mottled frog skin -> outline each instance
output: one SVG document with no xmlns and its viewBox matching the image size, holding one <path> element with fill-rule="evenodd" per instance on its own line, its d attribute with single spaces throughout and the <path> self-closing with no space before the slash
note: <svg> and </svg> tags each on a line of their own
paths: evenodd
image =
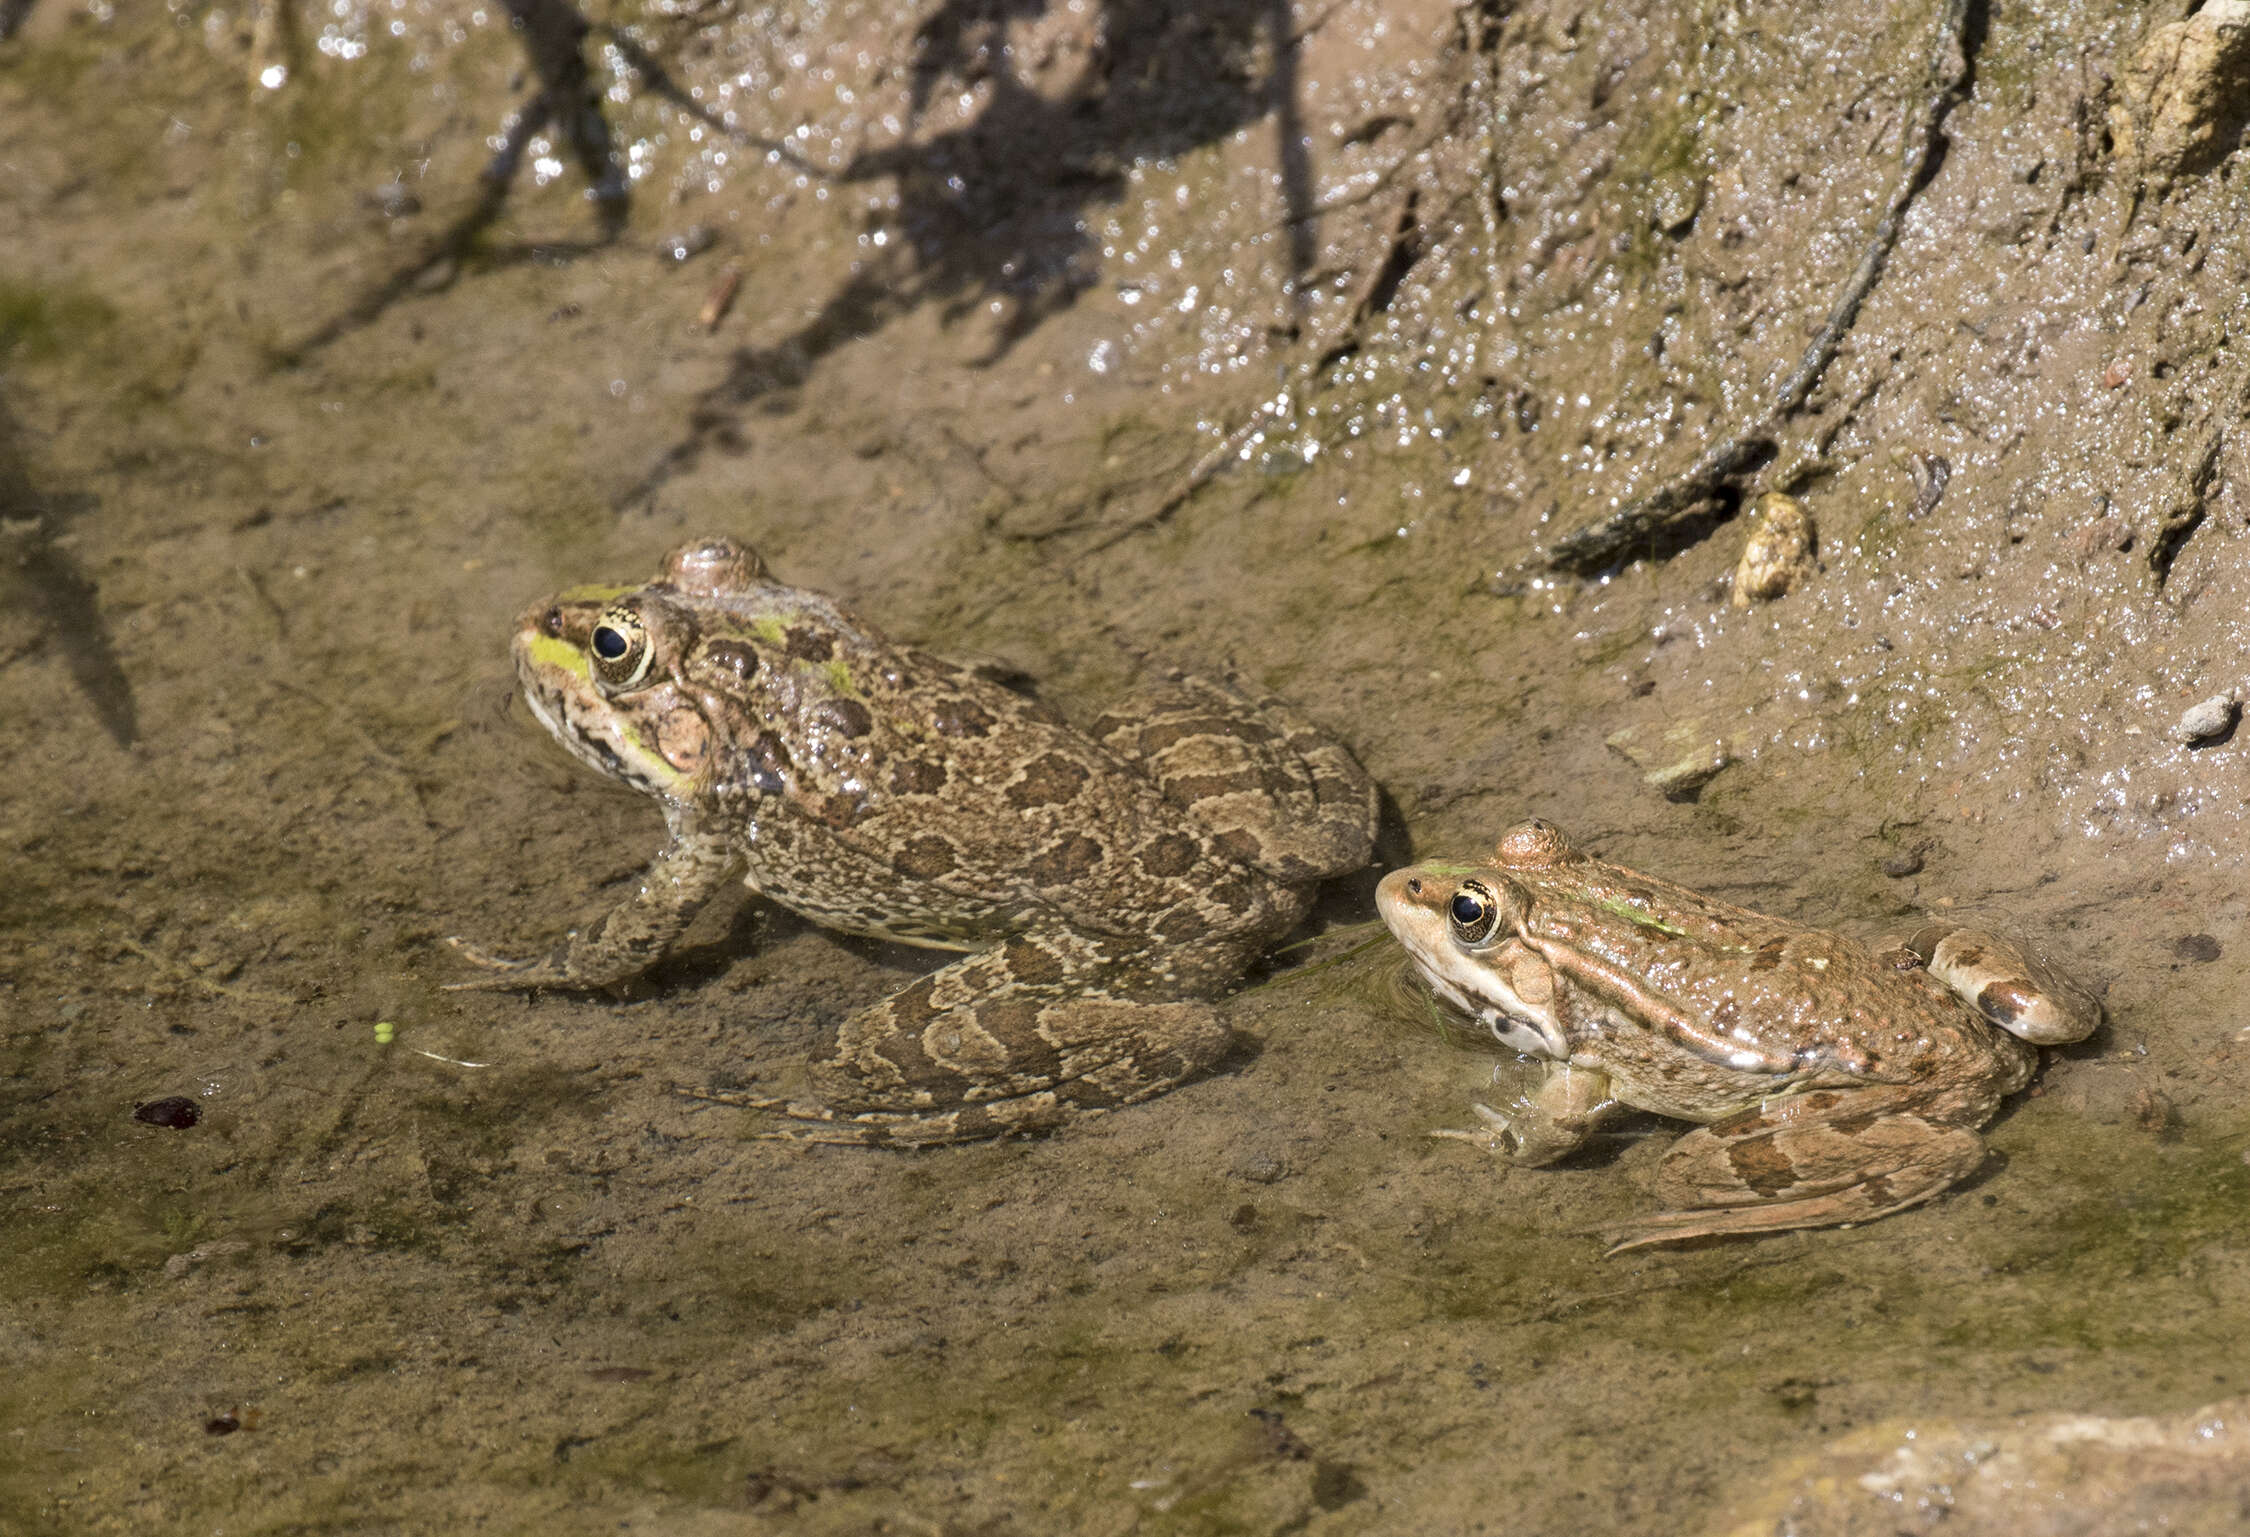
<svg viewBox="0 0 2250 1537">
<path fill-rule="evenodd" d="M 1210 1066 L 1228 1038 L 1209 1001 L 1306 916 L 1315 884 L 1368 863 L 1377 811 L 1372 785 L 1348 753 L 1280 702 L 1179 675 L 1076 730 L 1047 707 L 973 669 L 894 643 L 823 595 L 779 584 L 748 547 L 713 537 L 677 547 L 646 586 L 578 588 L 527 609 L 514 636 L 515 663 L 533 714 L 580 760 L 660 802 L 671 836 L 628 900 L 538 961 L 504 961 L 462 949 L 500 974 L 477 986 L 593 988 L 624 981 L 658 961 L 736 869 L 755 892 L 832 930 L 970 953 L 844 1021 L 834 1057 L 815 1067 L 812 1099 L 743 1101 L 795 1117 L 810 1140 L 931 1144 L 1053 1126 L 1073 1113 L 1143 1100 Z"/>
<path fill-rule="evenodd" d="M 2015 942 L 1987 932 L 1933 924 L 1899 944 L 1872 949 L 1845 937 L 1722 903 L 1681 886 L 1583 855 L 1553 826 L 1534 819 L 1507 831 L 1488 861 L 1425 864 L 1390 873 L 1377 890 L 1380 913 L 1435 991 L 1546 1067 L 1537 1086 L 1503 1111 L 1476 1105 L 1484 1127 L 1458 1135 L 1523 1166 L 1565 1157 L 1614 1115 L 1632 1108 L 1703 1124 L 1674 1144 L 1657 1171 L 1662 1214 L 1616 1231 L 1614 1252 L 1652 1243 L 1871 1220 L 1928 1199 L 1973 1171 L 1984 1157 L 1977 1129 L 2034 1074 L 2039 1046 L 2081 1040 L 2101 1023 L 2096 998 Z"/>
</svg>

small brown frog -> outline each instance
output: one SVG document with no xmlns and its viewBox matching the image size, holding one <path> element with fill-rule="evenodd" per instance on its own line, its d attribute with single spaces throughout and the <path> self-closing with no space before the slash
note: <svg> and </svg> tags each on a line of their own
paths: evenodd
<svg viewBox="0 0 2250 1537">
<path fill-rule="evenodd" d="M 1671 883 L 1583 855 L 1552 825 L 1533 819 L 1508 830 L 1486 863 L 1427 863 L 1388 874 L 1377 891 L 1379 911 L 1438 995 L 1487 1024 L 1499 1040 L 1547 1064 L 1538 1085 L 1502 1110 L 1476 1104 L 1483 1128 L 1451 1133 L 1528 1167 L 1566 1156 L 1614 1115 L 1634 1108 L 1701 1124 L 1670 1149 L 1656 1175 L 1662 1214 L 1617 1231 L 1613 1252 L 1666 1241 L 1873 1220 L 1928 1199 L 1973 1171 L 1984 1157 L 1977 1129 L 2034 1074 L 2040 1046 L 2082 1040 L 2101 1023 L 2094 995 L 2013 942 L 1983 931 L 1933 925 L 1886 949 L 1726 904 Z"/>
</svg>

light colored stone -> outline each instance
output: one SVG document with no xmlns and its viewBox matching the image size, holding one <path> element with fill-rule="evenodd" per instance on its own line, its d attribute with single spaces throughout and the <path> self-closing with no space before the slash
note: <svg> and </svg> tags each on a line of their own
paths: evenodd
<svg viewBox="0 0 2250 1537">
<path fill-rule="evenodd" d="M 2180 173 L 2207 169 L 2225 156 L 2250 117 L 2250 0 L 2212 0 L 2193 16 L 2155 29 L 2122 73 L 2110 115 L 2112 142 L 2118 157 L 2136 162 L 2144 176 L 2166 182 Z"/>
<path fill-rule="evenodd" d="M 2170 733 L 2175 742 L 2190 745 L 2224 734 L 2235 724 L 2238 706 L 2232 695 L 2222 694 L 2210 697 L 2188 708 L 2180 718 Z"/>
<path fill-rule="evenodd" d="M 1779 493 L 1760 495 L 1748 516 L 1745 546 L 1733 578 L 1731 604 L 1738 609 L 1746 609 L 1756 602 L 1770 601 L 1785 594 L 1814 569 L 1815 530 L 1809 514 L 1795 498 Z"/>
<path fill-rule="evenodd" d="M 1727 739 L 1713 732 L 1705 721 L 1698 718 L 1663 728 L 1628 727 L 1609 736 L 1605 744 L 1641 771 L 1643 782 L 1673 800 L 1691 800 L 1734 759 Z"/>
</svg>

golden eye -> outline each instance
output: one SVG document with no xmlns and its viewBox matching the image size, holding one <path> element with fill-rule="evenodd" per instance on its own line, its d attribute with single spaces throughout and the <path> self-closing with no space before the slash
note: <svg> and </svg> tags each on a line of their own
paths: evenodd
<svg viewBox="0 0 2250 1537">
<path fill-rule="evenodd" d="M 1455 938 L 1463 944 L 1476 945 L 1490 937 L 1496 927 L 1499 914 L 1499 904 L 1490 891 L 1478 882 L 1464 883 L 1448 903 L 1448 915 Z"/>
<path fill-rule="evenodd" d="M 596 680 L 606 692 L 616 693 L 638 687 L 651 669 L 655 653 L 645 626 L 635 612 L 621 606 L 608 609 L 601 615 L 590 635 L 591 665 Z"/>
</svg>

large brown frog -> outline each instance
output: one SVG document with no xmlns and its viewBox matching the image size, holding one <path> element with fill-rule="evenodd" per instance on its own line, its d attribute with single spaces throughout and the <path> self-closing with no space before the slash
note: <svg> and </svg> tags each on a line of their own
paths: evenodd
<svg viewBox="0 0 2250 1537">
<path fill-rule="evenodd" d="M 1703 1124 L 1673 1145 L 1656 1174 L 1664 1213 L 1617 1231 L 1612 1252 L 1664 1241 L 1872 1220 L 1928 1199 L 1973 1171 L 1984 1155 L 1977 1129 L 2033 1075 L 2040 1045 L 2082 1040 L 2101 1023 L 2098 1000 L 2011 939 L 1958 926 L 1930 925 L 1898 945 L 1872 949 L 1845 937 L 1737 907 L 1581 853 L 1552 825 L 1533 819 L 1508 830 L 1487 861 L 1423 864 L 1390 873 L 1377 889 L 1380 913 L 1435 991 L 1544 1067 L 1537 1085 L 1503 1111 L 1476 1104 L 1483 1128 L 1454 1134 L 1527 1167 L 1555 1162 L 1628 1108 Z"/>
<path fill-rule="evenodd" d="M 672 836 L 626 901 L 537 961 L 504 961 L 461 947 L 501 973 L 481 986 L 595 988 L 633 977 L 661 958 L 735 869 L 763 896 L 833 930 L 970 953 L 844 1021 L 835 1055 L 815 1068 L 812 1100 L 745 1100 L 806 1121 L 813 1140 L 934 1144 L 1054 1125 L 1072 1113 L 1144 1100 L 1211 1065 L 1227 1039 L 1210 1001 L 1307 914 L 1315 884 L 1369 861 L 1377 809 L 1371 784 L 1347 751 L 1280 702 L 1179 675 L 1076 730 L 1048 708 L 976 670 L 892 642 L 824 596 L 778 583 L 748 547 L 713 537 L 674 548 L 647 586 L 577 588 L 527 609 L 514 636 L 515 661 L 531 711 L 577 758 L 660 801 Z"/>
</svg>

